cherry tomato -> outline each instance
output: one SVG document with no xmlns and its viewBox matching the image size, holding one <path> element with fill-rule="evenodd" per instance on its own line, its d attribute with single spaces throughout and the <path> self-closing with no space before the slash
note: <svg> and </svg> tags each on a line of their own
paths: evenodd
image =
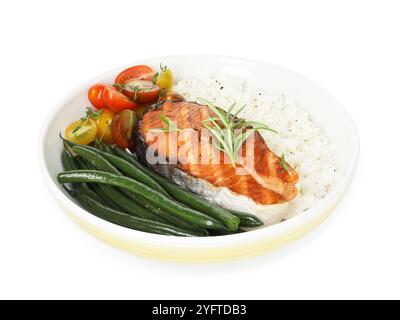
<svg viewBox="0 0 400 320">
<path fill-rule="evenodd" d="M 111 110 L 105 109 L 104 109 L 101 114 L 97 119 L 96 117 L 97 133 L 97 138 L 102 142 L 107 143 L 111 143 L 113 140 L 111 129 L 113 118 L 115 114 Z"/>
<path fill-rule="evenodd" d="M 123 110 L 128 109 L 133 109 L 137 107 L 137 104 L 129 99 L 128 97 L 118 91 L 113 87 L 105 87 L 103 93 L 103 98 L 106 105 L 109 109 L 117 113 Z"/>
<path fill-rule="evenodd" d="M 181 101 L 185 101 L 185 98 L 180 94 L 176 92 L 172 91 L 169 91 L 164 94 L 160 96 L 159 101 L 177 101 L 177 102 Z"/>
<path fill-rule="evenodd" d="M 147 104 L 156 102 L 161 91 L 159 86 L 155 84 L 151 81 L 143 80 L 131 79 L 123 84 L 124 88 L 123 93 L 127 96 L 131 98 L 132 100 L 141 104 Z"/>
<path fill-rule="evenodd" d="M 115 82 L 115 83 L 122 84 L 126 82 L 126 81 L 130 79 L 145 80 L 150 81 L 153 79 L 154 73 L 153 69 L 151 67 L 144 65 L 138 65 L 129 68 L 123 71 L 116 77 Z"/>
<path fill-rule="evenodd" d="M 72 123 L 67 127 L 65 131 L 65 135 L 66 139 L 74 143 L 79 144 L 85 145 L 89 144 L 95 140 L 97 132 L 97 126 L 95 121 L 91 119 L 85 120 L 79 120 Z"/>
<path fill-rule="evenodd" d="M 161 67 L 161 71 L 160 72 L 156 78 L 155 83 L 162 89 L 169 90 L 172 88 L 174 79 L 173 76 L 171 69 L 170 69 L 167 67 Z"/>
<path fill-rule="evenodd" d="M 115 143 L 120 147 L 124 149 L 128 148 L 133 146 L 132 141 L 132 136 L 133 130 L 136 124 L 137 120 L 135 112 L 131 110 L 125 110 L 115 116 L 113 120 L 111 129 L 113 138 Z"/>
<path fill-rule="evenodd" d="M 110 87 L 112 86 L 107 84 L 101 83 L 99 83 L 89 88 L 88 93 L 88 98 L 91 104 L 97 109 L 102 109 L 106 107 L 103 97 L 103 92 L 105 87 Z"/>
</svg>

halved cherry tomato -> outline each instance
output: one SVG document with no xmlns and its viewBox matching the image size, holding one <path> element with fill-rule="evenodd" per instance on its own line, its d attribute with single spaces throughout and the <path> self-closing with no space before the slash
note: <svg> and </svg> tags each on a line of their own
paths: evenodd
<svg viewBox="0 0 400 320">
<path fill-rule="evenodd" d="M 111 129 L 113 138 L 115 143 L 120 147 L 124 149 L 133 147 L 132 136 L 133 130 L 136 124 L 137 120 L 135 112 L 131 110 L 125 110 L 115 116 L 113 120 Z"/>
<path fill-rule="evenodd" d="M 171 69 L 170 70 L 167 66 L 163 67 L 161 65 L 161 70 L 157 76 L 155 80 L 155 83 L 161 88 L 166 90 L 170 90 L 172 88 L 174 79 L 173 76 Z"/>
<path fill-rule="evenodd" d="M 111 143 L 113 140 L 111 128 L 112 123 L 115 113 L 108 109 L 104 109 L 101 114 L 97 119 L 96 117 L 97 133 L 97 138 L 102 142 L 107 143 Z"/>
<path fill-rule="evenodd" d="M 112 86 L 107 84 L 101 83 L 99 83 L 89 88 L 88 93 L 88 98 L 91 104 L 97 109 L 102 109 L 106 107 L 103 97 L 103 92 L 105 87 L 112 87 Z"/>
<path fill-rule="evenodd" d="M 128 109 L 133 109 L 137 107 L 137 104 L 129 99 L 128 97 L 118 91 L 113 87 L 105 87 L 103 93 L 103 98 L 106 105 L 109 109 L 117 113 L 123 110 Z"/>
<path fill-rule="evenodd" d="M 130 79 L 145 80 L 151 81 L 153 79 L 154 73 L 153 69 L 151 67 L 144 65 L 138 65 L 129 68 L 123 71 L 116 77 L 115 82 L 115 83 L 122 84 L 126 82 L 126 81 Z"/>
<path fill-rule="evenodd" d="M 159 95 L 161 90 L 159 86 L 150 81 L 145 80 L 129 79 L 123 85 L 123 89 L 124 87 L 123 93 L 134 101 L 143 104 L 147 104 L 152 103 L 157 101 Z"/>
<path fill-rule="evenodd" d="M 176 92 L 172 91 L 169 91 L 159 97 L 159 101 L 177 101 L 177 102 L 181 101 L 185 101 L 185 98 L 180 94 Z"/>
<path fill-rule="evenodd" d="M 88 119 L 84 120 L 79 120 L 72 123 L 67 127 L 65 131 L 65 135 L 66 139 L 74 143 L 86 145 L 92 143 L 96 137 L 97 129 L 96 122 L 92 119 Z"/>
</svg>

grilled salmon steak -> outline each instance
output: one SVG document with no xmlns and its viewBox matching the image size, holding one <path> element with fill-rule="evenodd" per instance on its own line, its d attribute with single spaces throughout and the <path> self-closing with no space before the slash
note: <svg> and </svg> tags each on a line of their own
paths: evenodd
<svg viewBox="0 0 400 320">
<path fill-rule="evenodd" d="M 207 106 L 185 101 L 181 102 L 167 101 L 151 109 L 144 114 L 135 132 L 136 146 L 136 151 L 140 160 L 161 174 L 173 180 L 178 177 L 177 170 L 182 172 L 194 178 L 206 180 L 215 187 L 224 187 L 239 195 L 243 195 L 253 200 L 258 204 L 267 205 L 285 202 L 294 198 L 298 192 L 295 185 L 298 181 L 298 174 L 293 168 L 270 150 L 263 138 L 258 132 L 252 133 L 239 149 L 236 163 L 230 162 L 225 153 L 216 147 L 210 132 L 204 125 L 204 121 L 211 117 L 216 117 L 215 113 Z"/>
</svg>

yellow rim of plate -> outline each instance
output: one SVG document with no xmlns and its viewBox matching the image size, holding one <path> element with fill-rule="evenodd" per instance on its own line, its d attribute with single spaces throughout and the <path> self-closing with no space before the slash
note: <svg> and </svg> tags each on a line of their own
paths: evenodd
<svg viewBox="0 0 400 320">
<path fill-rule="evenodd" d="M 157 260 L 185 263 L 206 263 L 221 262 L 246 258 L 269 252 L 300 238 L 312 230 L 326 219 L 336 206 L 340 199 L 335 204 L 311 220 L 293 229 L 266 239 L 262 239 L 241 245 L 217 247 L 211 248 L 184 248 L 151 244 L 138 241 L 134 241 L 114 234 L 88 222 L 61 204 L 70 219 L 87 232 L 102 241 L 114 247 L 134 255 Z"/>
</svg>

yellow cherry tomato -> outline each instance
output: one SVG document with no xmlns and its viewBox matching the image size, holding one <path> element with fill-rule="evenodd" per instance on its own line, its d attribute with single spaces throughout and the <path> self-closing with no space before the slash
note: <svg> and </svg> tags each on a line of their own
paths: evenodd
<svg viewBox="0 0 400 320">
<path fill-rule="evenodd" d="M 65 135 L 66 139 L 74 143 L 79 144 L 85 145 L 89 144 L 95 140 L 97 132 L 97 126 L 95 121 L 91 119 L 86 120 L 79 120 L 72 123 L 67 127 L 65 131 Z"/>
<path fill-rule="evenodd" d="M 104 109 L 101 114 L 97 119 L 96 117 L 97 133 L 97 139 L 104 143 L 109 143 L 113 142 L 113 139 L 111 130 L 111 126 L 115 113 L 108 109 Z"/>
<path fill-rule="evenodd" d="M 170 69 L 167 67 L 161 67 L 161 71 L 160 71 L 156 80 L 156 84 L 162 89 L 169 90 L 172 88 L 174 79 L 173 76 L 171 69 Z"/>
</svg>

